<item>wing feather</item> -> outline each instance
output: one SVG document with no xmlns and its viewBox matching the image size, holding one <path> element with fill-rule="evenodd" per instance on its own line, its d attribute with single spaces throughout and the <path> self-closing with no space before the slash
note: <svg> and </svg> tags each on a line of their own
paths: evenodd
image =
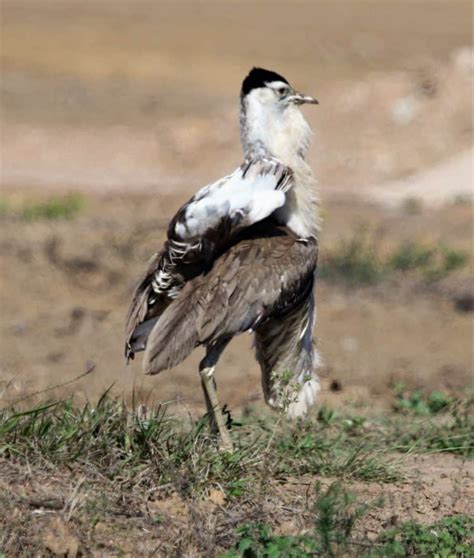
<svg viewBox="0 0 474 558">
<path fill-rule="evenodd" d="M 156 273 L 163 257 L 163 250 L 154 255 L 150 260 L 145 271 L 140 278 L 134 290 L 131 302 L 126 319 L 125 338 L 126 336 L 125 355 L 127 359 L 133 359 L 134 353 L 139 350 L 143 350 L 149 332 L 144 328 L 138 329 L 144 324 L 153 320 L 153 326 L 158 316 L 171 301 L 170 297 L 156 294 L 153 289 L 152 284 Z"/>
<path fill-rule="evenodd" d="M 221 221 L 228 218 L 233 224 L 233 228 L 240 228 L 249 226 L 267 217 L 276 210 L 283 206 L 285 202 L 285 193 L 292 185 L 291 181 L 292 175 L 291 170 L 276 159 L 267 158 L 253 161 L 240 167 L 230 175 L 217 182 L 202 189 L 186 204 L 180 210 L 171 223 L 169 230 L 170 236 L 180 240 L 184 240 L 205 235 L 208 230 L 218 228 Z"/>
<path fill-rule="evenodd" d="M 151 375 L 178 363 L 198 345 L 208 345 L 223 339 L 254 328 L 268 319 L 283 316 L 307 297 L 312 287 L 317 258 L 317 245 L 315 239 L 302 243 L 290 232 L 282 236 L 244 240 L 236 244 L 220 257 L 206 276 L 197 277 L 186 285 L 175 302 L 166 309 L 161 320 L 153 329 L 149 337 L 144 362 L 145 371 Z M 173 345 L 168 341 L 173 338 Z"/>
<path fill-rule="evenodd" d="M 168 229 L 168 238 L 163 247 L 150 261 L 148 267 L 136 286 L 126 321 L 126 358 L 133 358 L 134 352 L 144 349 L 150 328 L 154 326 L 165 309 L 177 296 L 186 283 L 211 269 L 214 262 L 243 230 L 265 219 L 285 204 L 285 194 L 292 185 L 292 172 L 277 159 L 263 158 L 258 160 L 247 162 L 230 175 L 217 182 L 202 189 L 176 213 Z"/>
</svg>

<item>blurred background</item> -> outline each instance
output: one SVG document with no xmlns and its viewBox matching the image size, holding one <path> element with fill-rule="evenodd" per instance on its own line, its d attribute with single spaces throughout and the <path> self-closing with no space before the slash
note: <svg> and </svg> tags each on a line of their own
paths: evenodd
<svg viewBox="0 0 474 558">
<path fill-rule="evenodd" d="M 195 1 L 19 0 L 1 2 L 1 196 L 0 200 L 2 301 L 0 375 L 0 404 L 31 404 L 34 400 L 67 396 L 95 399 L 109 386 L 120 397 L 172 401 L 177 412 L 203 409 L 197 371 L 199 351 L 176 369 L 151 378 L 142 375 L 139 359 L 127 367 L 123 360 L 123 323 L 134 282 L 164 238 L 167 222 L 197 189 L 241 164 L 238 123 L 239 88 L 251 66 L 263 66 L 283 74 L 295 87 L 319 98 L 320 106 L 303 108 L 315 132 L 310 158 L 320 183 L 323 217 L 316 342 L 324 360 L 322 401 L 378 408 L 390 405 L 394 387 L 402 382 L 411 389 L 461 391 L 472 381 L 473 352 L 472 205 L 473 120 L 472 115 L 473 45 L 471 3 L 454 0 L 393 1 Z M 262 404 L 258 367 L 253 359 L 250 336 L 241 336 L 227 349 L 217 374 L 221 398 L 235 409 Z"/>
</svg>

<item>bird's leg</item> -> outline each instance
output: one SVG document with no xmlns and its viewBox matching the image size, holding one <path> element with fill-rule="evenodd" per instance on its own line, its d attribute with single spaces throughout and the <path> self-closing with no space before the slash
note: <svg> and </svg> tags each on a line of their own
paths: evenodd
<svg viewBox="0 0 474 558">
<path fill-rule="evenodd" d="M 207 414 L 209 422 L 209 426 L 211 433 L 217 436 L 219 435 L 219 430 L 215 418 L 214 411 L 214 407 L 212 403 L 208 394 L 207 385 L 206 385 L 208 381 L 212 381 L 213 386 L 216 391 L 216 386 L 214 376 L 215 367 L 211 367 L 207 368 L 200 368 L 201 383 L 205 399 L 207 410 Z"/>
<path fill-rule="evenodd" d="M 200 374 L 210 422 L 211 431 L 219 434 L 220 438 L 220 448 L 228 451 L 232 451 L 233 447 L 231 440 L 226 427 L 217 396 L 216 385 L 214 377 L 214 373 L 217 362 L 228 341 L 225 341 L 214 347 L 209 347 L 206 356 L 200 363 Z"/>
<path fill-rule="evenodd" d="M 220 446 L 222 449 L 231 451 L 233 446 L 224 422 L 224 418 L 222 414 L 218 400 L 214 378 L 214 367 L 200 369 L 200 373 L 204 390 L 211 426 L 211 430 L 218 431 L 220 438 Z"/>
</svg>

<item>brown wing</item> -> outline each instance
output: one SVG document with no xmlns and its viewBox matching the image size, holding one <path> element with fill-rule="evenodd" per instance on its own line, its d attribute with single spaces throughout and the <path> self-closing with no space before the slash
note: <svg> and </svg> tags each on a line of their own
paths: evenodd
<svg viewBox="0 0 474 558">
<path fill-rule="evenodd" d="M 156 322 L 157 319 L 172 299 L 165 295 L 159 295 L 153 292 L 152 283 L 165 253 L 164 249 L 151 258 L 145 271 L 138 281 L 133 293 L 126 320 L 125 336 L 126 340 L 125 355 L 127 359 L 133 359 L 135 351 L 144 350 L 148 334 Z"/>
<path fill-rule="evenodd" d="M 302 240 L 286 229 L 274 226 L 269 232 L 268 222 L 253 228 L 217 260 L 207 274 L 198 277 L 187 283 L 176 299 L 166 309 L 149 336 L 144 361 L 144 368 L 147 373 L 154 374 L 178 364 L 198 345 L 207 345 L 257 327 L 268 319 L 283 316 L 307 297 L 312 288 L 317 258 L 317 244 L 314 239 Z"/>
<path fill-rule="evenodd" d="M 167 306 L 176 298 L 183 287 L 187 282 L 205 272 L 212 266 L 214 258 L 218 256 L 232 236 L 233 224 L 230 219 L 222 219 L 215 227 L 207 230 L 204 238 L 192 238 L 186 241 L 179 241 L 172 237 L 171 232 L 161 251 L 154 255 L 150 261 L 145 272 L 137 283 L 132 297 L 132 301 L 126 320 L 126 336 L 125 355 L 127 359 L 133 359 L 135 352 L 144 350 L 147 342 L 148 335 Z"/>
<path fill-rule="evenodd" d="M 292 172 L 276 159 L 262 159 L 245 163 L 231 175 L 203 189 L 181 208 L 171 222 L 168 231 L 168 239 L 162 250 L 153 257 L 135 289 L 126 322 L 126 336 L 125 357 L 132 360 L 135 352 L 145 349 L 149 333 L 165 309 L 175 298 L 188 281 L 208 271 L 219 256 L 243 229 L 265 218 L 284 203 L 285 193 L 291 186 Z"/>
</svg>

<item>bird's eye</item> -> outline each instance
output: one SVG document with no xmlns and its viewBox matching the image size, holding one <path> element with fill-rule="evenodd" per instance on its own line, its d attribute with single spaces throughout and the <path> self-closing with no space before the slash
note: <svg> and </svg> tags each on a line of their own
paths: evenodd
<svg viewBox="0 0 474 558">
<path fill-rule="evenodd" d="M 282 96 L 287 92 L 287 88 L 283 87 L 282 87 L 278 89 L 277 90 L 278 94 Z"/>
</svg>

